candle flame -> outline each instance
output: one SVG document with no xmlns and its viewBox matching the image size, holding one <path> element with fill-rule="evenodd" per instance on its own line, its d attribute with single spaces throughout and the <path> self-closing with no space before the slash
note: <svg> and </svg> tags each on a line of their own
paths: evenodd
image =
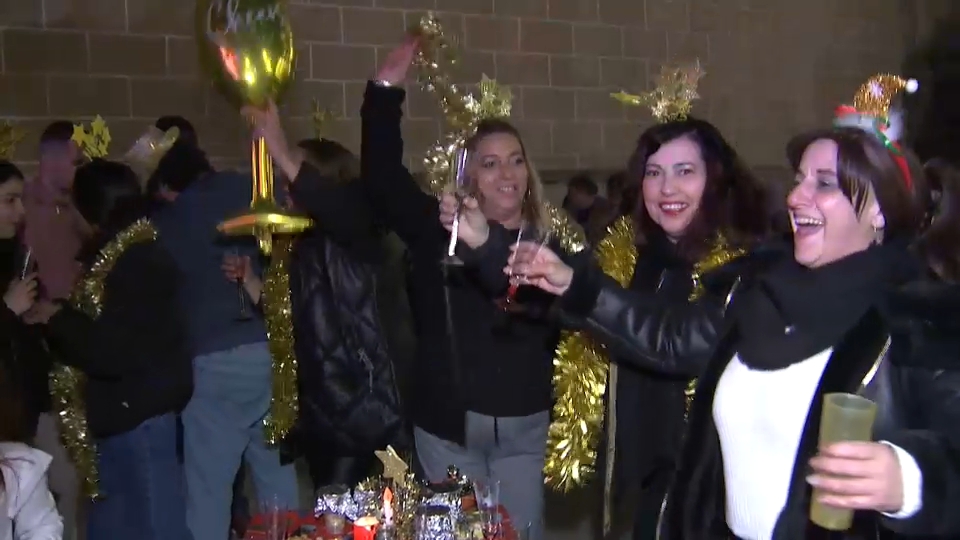
<svg viewBox="0 0 960 540">
<path fill-rule="evenodd" d="M 383 512 L 384 518 L 386 525 L 392 525 L 393 519 L 393 511 L 392 504 L 394 496 L 392 490 L 388 487 L 384 490 L 383 497 Z"/>
</svg>

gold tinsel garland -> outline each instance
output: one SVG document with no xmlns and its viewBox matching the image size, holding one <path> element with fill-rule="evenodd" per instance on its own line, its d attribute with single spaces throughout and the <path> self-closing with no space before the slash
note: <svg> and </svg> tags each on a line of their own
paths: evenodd
<svg viewBox="0 0 960 540">
<path fill-rule="evenodd" d="M 85 377 L 79 369 L 59 364 L 53 368 L 50 378 L 54 409 L 57 413 L 60 432 L 65 447 L 73 463 L 82 477 L 82 489 L 85 495 L 94 498 L 99 496 L 96 446 L 89 432 L 86 414 L 84 390 Z M 122 231 L 100 251 L 94 262 L 78 284 L 70 299 L 70 304 L 94 320 L 101 314 L 106 279 L 121 256 L 131 246 L 138 243 L 157 240 L 157 231 L 149 220 L 141 219 Z"/>
<path fill-rule="evenodd" d="M 512 96 L 508 89 L 503 88 L 495 81 L 483 76 L 476 96 L 462 91 L 453 82 L 451 75 L 456 63 L 456 55 L 437 18 L 431 14 L 427 14 L 414 26 L 409 29 L 410 34 L 419 38 L 420 42 L 415 62 L 419 72 L 419 80 L 423 88 L 437 96 L 450 132 L 428 150 L 424 161 L 426 176 L 426 188 L 433 194 L 440 194 L 449 182 L 450 165 L 457 150 L 462 147 L 481 120 L 491 118 L 507 118 L 511 115 Z M 577 253 L 586 247 L 585 235 L 581 227 L 569 219 L 566 212 L 544 201 L 543 209 L 549 219 L 551 236 L 557 238 L 564 250 L 570 253 Z"/>
<path fill-rule="evenodd" d="M 544 468 L 545 482 L 556 490 L 566 491 L 583 484 L 594 473 L 598 443 L 603 425 L 604 403 L 609 362 L 603 347 L 581 332 L 564 332 L 555 355 L 553 380 L 555 403 L 553 409 L 553 418 L 548 433 L 547 452 Z M 622 216 L 609 229 L 605 238 L 597 245 L 595 255 L 602 271 L 624 287 L 629 286 L 638 257 L 632 220 Z"/>
<path fill-rule="evenodd" d="M 297 360 L 294 345 L 291 298 L 289 280 L 289 262 L 295 238 L 288 236 L 275 237 L 273 252 L 270 265 L 265 274 L 263 284 L 262 306 L 272 360 L 272 389 L 270 409 L 263 421 L 266 441 L 273 445 L 280 443 L 295 423 L 298 413 Z"/>
<path fill-rule="evenodd" d="M 547 484 L 557 490 L 566 491 L 581 485 L 595 472 L 596 448 L 602 428 L 609 359 L 604 347 L 580 332 L 568 332 L 563 335 L 555 357 L 554 385 L 556 401 L 553 411 L 553 421 L 550 427 L 544 471 Z M 598 244 L 595 255 L 602 271 L 626 288 L 632 280 L 638 256 L 632 219 L 622 216 L 609 228 L 606 237 Z M 723 236 L 718 236 L 714 246 L 706 256 L 695 264 L 691 275 L 692 291 L 688 299 L 695 302 L 703 293 L 702 276 L 746 254 L 743 249 L 731 249 Z M 689 381 L 685 394 L 688 410 L 694 395 L 697 379 Z"/>
</svg>

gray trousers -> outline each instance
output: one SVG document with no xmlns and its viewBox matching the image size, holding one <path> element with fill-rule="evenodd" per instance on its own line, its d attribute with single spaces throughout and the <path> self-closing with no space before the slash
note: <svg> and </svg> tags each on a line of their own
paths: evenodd
<svg viewBox="0 0 960 540">
<path fill-rule="evenodd" d="M 55 495 L 59 512 L 63 518 L 64 530 L 63 540 L 76 540 L 80 538 L 79 531 L 85 531 L 85 526 L 78 511 L 80 501 L 79 484 L 77 473 L 66 450 L 62 444 L 56 419 L 51 413 L 40 414 L 34 446 L 53 457 L 48 472 L 48 482 L 50 491 Z"/>
<path fill-rule="evenodd" d="M 447 468 L 453 464 L 468 477 L 498 480 L 500 484 L 500 503 L 507 511 L 514 527 L 518 530 L 530 527 L 530 540 L 541 540 L 543 533 L 544 488 L 543 471 L 547 432 L 549 427 L 549 410 L 523 417 L 492 417 L 470 412 L 466 412 L 466 447 L 447 441 L 418 428 L 414 430 L 417 456 L 429 482 L 440 482 L 447 478 Z"/>
</svg>

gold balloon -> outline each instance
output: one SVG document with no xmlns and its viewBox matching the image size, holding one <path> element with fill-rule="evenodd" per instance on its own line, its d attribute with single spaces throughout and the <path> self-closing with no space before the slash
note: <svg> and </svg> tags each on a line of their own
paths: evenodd
<svg viewBox="0 0 960 540">
<path fill-rule="evenodd" d="M 263 106 L 268 100 L 278 100 L 292 79 L 295 50 L 285 0 L 198 0 L 196 15 L 196 37 L 201 65 L 225 98 L 239 108 L 245 105 Z"/>
</svg>

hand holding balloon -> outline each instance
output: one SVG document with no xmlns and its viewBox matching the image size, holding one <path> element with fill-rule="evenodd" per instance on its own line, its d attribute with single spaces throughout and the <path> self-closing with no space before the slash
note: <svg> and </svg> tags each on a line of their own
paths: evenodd
<svg viewBox="0 0 960 540">
<path fill-rule="evenodd" d="M 283 171 L 287 178 L 292 180 L 297 176 L 301 163 L 300 155 L 291 151 L 279 117 L 278 110 L 275 103 L 271 99 L 264 107 L 246 106 L 240 112 L 249 120 L 254 129 L 254 137 L 262 137 L 266 144 L 267 150 L 274 161 Z"/>
</svg>

